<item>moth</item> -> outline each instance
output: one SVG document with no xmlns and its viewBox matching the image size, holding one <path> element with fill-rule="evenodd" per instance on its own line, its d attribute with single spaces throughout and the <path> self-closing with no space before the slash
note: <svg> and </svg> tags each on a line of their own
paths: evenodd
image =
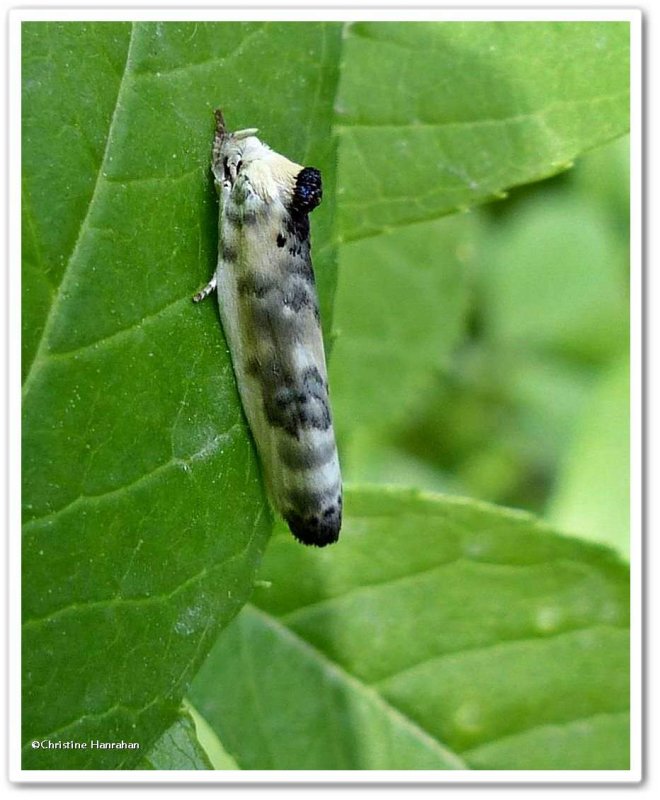
<svg viewBox="0 0 660 800">
<path fill-rule="evenodd" d="M 219 200 L 219 235 L 217 268 L 209 283 L 192 299 L 197 303 L 216 290 L 221 320 L 227 341 L 242 403 L 261 460 L 266 485 L 274 507 L 283 516 L 295 538 L 305 544 L 321 547 L 337 541 L 342 521 L 342 483 L 329 400 L 326 363 L 310 248 L 309 214 L 322 200 L 321 174 L 316 168 L 300 166 L 271 149 L 256 136 L 257 128 L 228 132 L 221 110 L 215 110 L 216 126 L 212 152 L 212 171 Z"/>
</svg>

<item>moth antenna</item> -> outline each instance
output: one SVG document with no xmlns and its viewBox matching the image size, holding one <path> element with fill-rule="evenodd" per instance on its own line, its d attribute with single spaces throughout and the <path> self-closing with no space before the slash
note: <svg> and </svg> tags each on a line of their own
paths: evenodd
<svg viewBox="0 0 660 800">
<path fill-rule="evenodd" d="M 215 109 L 214 113 L 216 124 L 216 138 L 220 138 L 226 135 L 227 131 L 222 110 L 220 109 Z"/>
<path fill-rule="evenodd" d="M 221 163 L 221 156 L 223 145 L 228 134 L 222 110 L 220 109 L 215 109 L 214 113 L 216 126 L 213 144 L 213 157 L 212 161 L 214 173 L 219 181 L 220 179 L 220 173 L 216 173 L 216 166 Z"/>
</svg>

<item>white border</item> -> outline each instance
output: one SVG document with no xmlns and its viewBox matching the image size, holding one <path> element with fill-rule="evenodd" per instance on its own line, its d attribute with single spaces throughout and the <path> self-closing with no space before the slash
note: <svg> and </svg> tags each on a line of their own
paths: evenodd
<svg viewBox="0 0 660 800">
<path fill-rule="evenodd" d="M 167 772 L 113 771 L 46 771 L 22 770 L 20 766 L 20 571 L 20 535 L 9 536 L 10 659 L 9 721 L 7 731 L 10 742 L 9 779 L 22 783 L 80 783 L 168 784 L 195 783 L 237 784 L 253 783 L 324 784 L 402 783 L 409 784 L 628 784 L 642 781 L 642 684 L 641 675 L 642 619 L 642 471 L 642 207 L 641 203 L 642 127 L 642 12 L 637 9 L 500 9 L 442 9 L 420 2 L 413 8 L 391 7 L 368 1 L 357 7 L 311 7 L 293 1 L 285 9 L 266 2 L 259 8 L 91 8 L 72 4 L 66 8 L 35 8 L 11 9 L 8 19 L 9 67 L 9 192 L 8 196 L 9 246 L 9 323 L 8 370 L 9 450 L 8 499 L 10 531 L 20 532 L 20 470 L 10 467 L 20 465 L 20 270 L 20 116 L 20 26 L 23 21 L 78 20 L 207 20 L 218 21 L 241 20 L 440 20 L 629 21 L 631 25 L 631 565 L 632 569 L 631 656 L 631 769 L 623 771 L 334 771 L 242 771 L 220 772 L 186 771 Z"/>
<path fill-rule="evenodd" d="M 643 591 L 644 585 L 642 569 L 643 533 L 643 477 L 642 472 L 643 418 L 642 358 L 643 352 L 643 308 L 642 277 L 643 271 L 642 234 L 643 213 L 642 200 L 642 99 L 642 19 L 640 11 L 631 19 L 630 100 L 630 335 L 630 562 L 631 597 L 630 682 L 631 703 L 630 708 L 631 751 L 630 769 L 642 778 L 643 770 L 643 722 L 642 711 L 643 693 L 642 670 L 643 624 Z"/>
<path fill-rule="evenodd" d="M 436 4 L 417 2 L 408 7 L 366 1 L 360 4 L 348 6 L 301 3 L 294 1 L 276 6 L 267 2 L 253 6 L 226 5 L 221 8 L 196 5 L 186 8 L 163 7 L 159 8 L 141 7 L 91 8 L 73 3 L 61 8 L 26 8 L 9 10 L 12 23 L 17 15 L 23 21 L 224 21 L 429 21 L 631 21 L 638 19 L 641 25 L 641 10 L 624 8 L 602 9 L 585 8 L 575 9 L 550 8 L 546 9 L 512 8 L 439 8 Z"/>
</svg>

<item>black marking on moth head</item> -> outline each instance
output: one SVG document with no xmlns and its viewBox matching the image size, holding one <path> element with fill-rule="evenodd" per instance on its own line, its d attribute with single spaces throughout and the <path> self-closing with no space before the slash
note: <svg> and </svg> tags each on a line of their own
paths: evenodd
<svg viewBox="0 0 660 800">
<path fill-rule="evenodd" d="M 319 170 L 313 167 L 304 167 L 296 178 L 296 182 L 291 203 L 291 211 L 300 214 L 308 214 L 320 204 L 322 197 L 322 185 L 321 174 Z"/>
<path fill-rule="evenodd" d="M 285 516 L 286 521 L 294 537 L 303 544 L 312 546 L 323 547 L 338 540 L 342 521 L 342 504 L 340 495 L 335 502 L 331 501 L 317 513 L 301 514 L 295 511 L 288 512 Z"/>
<path fill-rule="evenodd" d="M 296 241 L 290 242 L 289 252 L 293 255 L 302 255 L 300 244 L 308 242 L 310 229 L 308 215 L 321 202 L 322 194 L 321 176 L 320 171 L 312 167 L 306 167 L 301 170 L 297 177 L 291 200 L 288 207 L 288 218 L 286 222 L 287 233 L 291 234 Z"/>
</svg>

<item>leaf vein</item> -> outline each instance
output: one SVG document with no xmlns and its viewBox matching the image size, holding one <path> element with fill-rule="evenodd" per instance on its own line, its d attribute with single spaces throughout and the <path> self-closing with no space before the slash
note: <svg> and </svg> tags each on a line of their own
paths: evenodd
<svg viewBox="0 0 660 800">
<path fill-rule="evenodd" d="M 126 58 L 109 127 L 104 150 L 86 213 L 81 222 L 75 244 L 65 266 L 59 285 L 56 290 L 45 321 L 40 342 L 23 384 L 23 398 L 27 395 L 47 351 L 47 344 L 49 333 L 64 297 L 64 287 L 70 279 L 81 245 L 89 226 L 92 210 L 96 202 L 100 187 L 104 179 L 104 173 L 113 139 L 113 133 L 118 115 L 122 104 L 122 100 L 131 66 L 131 57 L 135 35 L 135 23 L 132 23 Z"/>
<path fill-rule="evenodd" d="M 439 663 L 447 660 L 459 658 L 466 654 L 470 655 L 477 653 L 494 651 L 518 644 L 536 644 L 591 631 L 612 630 L 622 632 L 628 630 L 627 626 L 610 623 L 601 623 L 595 622 L 589 625 L 573 627 L 542 635 L 517 637 L 509 639 L 500 639 L 494 642 L 480 644 L 473 647 L 464 647 L 458 650 L 444 652 L 435 655 L 427 656 L 420 660 L 381 677 L 369 685 L 375 687 L 381 687 L 394 679 L 418 669 L 428 664 Z"/>
<path fill-rule="evenodd" d="M 545 125 L 545 117 L 558 111 L 563 111 L 574 106 L 593 105 L 615 101 L 630 94 L 628 88 L 613 93 L 587 98 L 582 98 L 573 100 L 565 99 L 557 100 L 544 108 L 503 117 L 489 117 L 481 119 L 432 122 L 416 122 L 336 123 L 335 128 L 341 133 L 365 129 L 394 129 L 407 128 L 412 130 L 421 129 L 433 129 L 464 128 L 469 129 L 490 126 L 504 126 L 514 123 L 533 121 L 537 120 Z"/>
<path fill-rule="evenodd" d="M 190 464 L 195 462 L 215 453 L 221 444 L 232 438 L 235 432 L 242 428 L 241 424 L 237 422 L 226 431 L 221 434 L 215 436 L 205 444 L 195 453 L 186 458 L 174 457 L 139 476 L 131 482 L 97 494 L 81 494 L 65 505 L 44 515 L 27 520 L 23 526 L 24 530 L 45 522 L 52 522 L 64 513 L 87 503 L 91 503 L 127 492 L 153 479 L 174 466 L 187 472 Z"/>
<path fill-rule="evenodd" d="M 600 719 L 629 718 L 629 709 L 625 707 L 619 710 L 603 711 L 597 711 L 590 714 L 570 718 L 556 722 L 546 722 L 534 724 L 485 741 L 476 746 L 461 751 L 461 755 L 469 760 L 482 750 L 491 747 L 494 743 L 505 742 L 509 740 L 514 740 L 518 737 L 526 735 L 536 731 L 558 729 L 581 723 L 591 722 Z"/>
<path fill-rule="evenodd" d="M 247 603 L 244 609 L 258 617 L 266 627 L 270 628 L 277 636 L 289 638 L 297 648 L 307 650 L 320 665 L 327 674 L 358 691 L 362 696 L 369 695 L 374 703 L 380 706 L 389 718 L 393 718 L 408 729 L 417 738 L 425 741 L 444 760 L 452 763 L 455 769 L 467 769 L 465 763 L 454 752 L 419 725 L 416 721 L 394 706 L 371 686 L 366 684 L 346 670 L 343 666 L 333 661 L 323 652 L 283 624 L 276 618 L 254 605 Z"/>
<path fill-rule="evenodd" d="M 203 580 L 215 572 L 224 568 L 229 564 L 242 557 L 247 551 L 254 537 L 254 531 L 245 546 L 238 552 L 230 555 L 221 561 L 210 566 L 206 565 L 196 573 L 190 576 L 171 590 L 163 593 L 140 597 L 116 597 L 73 603 L 57 609 L 42 617 L 35 617 L 25 620 L 22 625 L 23 628 L 30 628 L 50 623 L 60 618 L 77 612 L 102 610 L 112 608 L 134 607 L 167 602 L 190 586 Z M 208 631 L 209 625 L 208 622 L 199 640 L 201 641 Z"/>
<path fill-rule="evenodd" d="M 130 335 L 135 332 L 140 332 L 145 323 L 151 322 L 175 308 L 187 302 L 191 303 L 191 295 L 186 295 L 170 302 L 152 313 L 145 316 L 128 326 L 120 329 L 106 336 L 71 350 L 50 352 L 45 355 L 44 359 L 56 361 L 64 361 L 77 356 L 91 350 L 97 350 L 102 349 L 113 344 L 116 339 L 120 340 Z"/>
</svg>

